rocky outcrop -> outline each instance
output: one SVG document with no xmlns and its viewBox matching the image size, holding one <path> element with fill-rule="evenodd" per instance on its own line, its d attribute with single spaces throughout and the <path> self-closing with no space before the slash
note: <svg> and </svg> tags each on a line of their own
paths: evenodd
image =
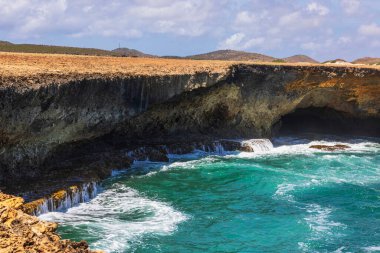
<svg viewBox="0 0 380 253">
<path fill-rule="evenodd" d="M 39 252 L 56 253 L 60 252 L 71 253 L 90 253 L 95 251 L 89 250 L 87 242 L 74 242 L 67 240 L 63 240 L 54 232 L 57 228 L 57 224 L 40 220 L 36 217 L 28 215 L 22 211 L 23 199 L 9 195 L 0 192 L 0 252 Z"/>
<path fill-rule="evenodd" d="M 338 144 L 334 145 L 312 145 L 308 148 L 315 149 L 326 151 L 338 151 L 345 150 L 350 148 L 350 146 L 341 144 Z"/>
<path fill-rule="evenodd" d="M 371 135 L 380 135 L 380 102 L 378 98 L 380 91 L 380 70 L 375 68 L 339 67 L 316 65 L 310 66 L 284 65 L 236 64 L 226 73 L 199 72 L 191 74 L 136 76 L 109 78 L 95 73 L 93 78 L 88 77 L 57 85 L 53 84 L 17 89 L 8 84 L 0 92 L 0 180 L 8 189 L 13 187 L 15 181 L 63 179 L 69 180 L 95 181 L 110 174 L 112 169 L 128 167 L 133 159 L 153 159 L 165 161 L 165 153 L 153 151 L 148 155 L 138 152 L 139 147 L 157 145 L 175 146 L 179 142 L 183 153 L 191 150 L 182 143 L 209 143 L 226 138 L 255 138 L 270 137 L 281 131 L 291 131 L 293 126 L 298 126 L 297 131 L 310 129 L 309 122 L 318 129 L 335 130 Z M 135 156 L 131 158 L 126 154 L 134 150 Z M 248 152 L 250 147 L 237 147 Z"/>
<path fill-rule="evenodd" d="M 66 189 L 62 189 L 53 193 L 36 200 L 27 203 L 22 206 L 23 211 L 28 214 L 37 216 L 49 212 L 53 212 L 64 211 L 80 203 L 86 202 L 95 197 L 97 193 L 97 182 L 90 182 L 77 185 L 71 186 Z"/>
</svg>

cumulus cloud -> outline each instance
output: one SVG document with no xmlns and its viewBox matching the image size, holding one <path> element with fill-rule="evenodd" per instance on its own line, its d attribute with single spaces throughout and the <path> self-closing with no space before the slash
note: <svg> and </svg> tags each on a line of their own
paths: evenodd
<svg viewBox="0 0 380 253">
<path fill-rule="evenodd" d="M 245 34 L 241 33 L 235 33 L 220 43 L 219 48 L 222 49 L 242 49 L 241 47 L 241 43 L 246 36 Z"/>
<path fill-rule="evenodd" d="M 318 43 L 312 42 L 306 42 L 301 44 L 301 48 L 307 50 L 316 50 L 320 48 L 320 45 Z"/>
<path fill-rule="evenodd" d="M 140 1 L 134 0 L 130 1 L 116 0 L 109 1 L 101 0 L 50 0 L 46 1 L 30 0 L 14 0 L 11 5 L 8 0 L 0 0 L 0 26 L 10 34 L 21 35 L 25 38 L 50 32 L 62 32 L 69 36 L 81 37 L 82 36 L 106 36 L 139 37 L 145 32 L 154 33 L 166 33 L 187 36 L 199 36 L 205 34 L 210 28 L 207 22 L 213 18 L 218 6 L 222 5 L 216 1 L 188 0 L 168 1 L 169 0 L 147 1 Z"/>
<path fill-rule="evenodd" d="M 44 39 L 48 38 L 49 43 L 68 41 L 83 45 L 96 40 L 102 41 L 121 40 L 144 43 L 150 38 L 151 52 L 164 51 L 153 47 L 170 48 L 169 43 L 155 42 L 161 40 L 169 41 L 177 40 L 197 42 L 197 50 L 208 50 L 218 48 L 227 48 L 266 53 L 276 56 L 289 52 L 311 54 L 324 57 L 334 52 L 339 52 L 345 48 L 350 55 L 366 52 L 366 47 L 360 47 L 365 40 L 367 46 L 377 49 L 379 44 L 380 28 L 378 21 L 378 14 L 380 10 L 380 1 L 368 0 L 294 0 L 290 1 L 270 0 L 207 0 L 126 0 L 0 0 L 0 35 L 4 40 L 40 41 L 44 44 Z M 351 50 L 357 47 L 361 50 Z M 176 53 L 168 51 L 169 54 Z"/>
<path fill-rule="evenodd" d="M 380 25 L 377 25 L 376 23 L 373 23 L 369 24 L 360 26 L 359 31 L 360 34 L 367 36 L 380 36 Z"/>
<path fill-rule="evenodd" d="M 316 13 L 321 16 L 325 16 L 326 15 L 330 12 L 329 8 L 328 8 L 325 6 L 316 2 L 312 2 L 307 6 L 307 10 L 312 13 Z"/>
<path fill-rule="evenodd" d="M 254 14 L 247 11 L 242 11 L 237 14 L 235 20 L 235 25 L 239 26 L 242 25 L 249 25 L 253 23 L 258 21 L 258 17 L 254 15 Z"/>
<path fill-rule="evenodd" d="M 358 11 L 358 10 L 360 6 L 360 1 L 358 0 L 341 0 L 341 5 L 344 11 L 348 14 L 352 14 Z"/>
</svg>

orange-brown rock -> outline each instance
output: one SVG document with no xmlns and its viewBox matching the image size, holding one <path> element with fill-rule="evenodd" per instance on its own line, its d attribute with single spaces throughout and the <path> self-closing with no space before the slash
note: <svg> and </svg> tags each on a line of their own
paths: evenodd
<svg viewBox="0 0 380 253">
<path fill-rule="evenodd" d="M 350 148 L 350 146 L 341 144 L 338 144 L 334 145 L 312 145 L 308 148 L 323 150 L 324 151 L 330 151 L 345 150 Z"/>
<path fill-rule="evenodd" d="M 89 250 L 87 242 L 74 242 L 67 240 L 62 240 L 55 232 L 57 225 L 56 223 L 47 222 L 39 220 L 37 217 L 29 215 L 23 212 L 21 208 L 23 203 L 23 199 L 9 195 L 0 192 L 0 253 L 23 253 L 21 252 L 39 253 L 43 252 L 50 253 L 86 253 L 97 252 Z"/>
</svg>

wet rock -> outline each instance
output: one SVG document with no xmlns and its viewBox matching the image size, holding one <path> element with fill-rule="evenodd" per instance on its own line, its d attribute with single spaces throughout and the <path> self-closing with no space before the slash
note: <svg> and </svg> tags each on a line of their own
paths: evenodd
<svg viewBox="0 0 380 253">
<path fill-rule="evenodd" d="M 173 154 L 179 154 L 177 155 L 187 154 L 192 152 L 196 149 L 196 145 L 195 145 L 191 143 L 176 143 L 172 144 L 166 145 L 166 150 L 167 148 L 168 153 Z"/>
<path fill-rule="evenodd" d="M 54 232 L 57 228 L 57 224 L 40 220 L 36 217 L 28 215 L 22 211 L 22 207 L 23 199 L 9 195 L 0 192 L 0 252 L 26 252 L 35 253 L 39 252 L 56 253 L 60 252 L 69 253 L 94 253 L 97 251 L 91 251 L 86 242 L 72 242 L 68 240 L 61 240 L 59 236 Z"/>
<path fill-rule="evenodd" d="M 245 152 L 254 152 L 254 150 L 252 146 L 247 143 L 242 143 L 241 147 L 239 149 L 240 151 Z"/>
<path fill-rule="evenodd" d="M 142 147 L 129 152 L 128 151 L 128 156 L 137 161 L 146 161 L 148 160 L 154 162 L 168 162 L 169 160 L 167 151 L 164 146 L 159 146 L 157 147 Z"/>
<path fill-rule="evenodd" d="M 22 210 L 26 213 L 32 215 L 39 215 L 47 212 L 60 211 L 65 210 L 78 204 L 88 201 L 96 196 L 97 190 L 97 184 L 94 182 L 90 182 L 88 183 L 83 183 L 79 185 L 75 185 L 49 194 L 44 197 L 27 203 L 22 206 Z"/>
<path fill-rule="evenodd" d="M 312 145 L 308 148 L 315 149 L 326 151 L 332 151 L 345 150 L 351 148 L 350 146 L 341 144 L 338 144 L 334 145 Z"/>
<path fill-rule="evenodd" d="M 245 149 L 240 141 L 230 140 L 221 140 L 220 143 L 225 151 L 238 151 L 236 150 L 244 151 L 244 149 Z"/>
</svg>

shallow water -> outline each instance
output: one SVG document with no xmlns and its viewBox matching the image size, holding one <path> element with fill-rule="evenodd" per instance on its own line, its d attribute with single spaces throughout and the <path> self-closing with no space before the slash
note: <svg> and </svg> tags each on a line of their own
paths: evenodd
<svg viewBox="0 0 380 253">
<path fill-rule="evenodd" d="M 259 153 L 232 153 L 223 155 L 207 155 L 201 152 L 183 156 L 172 156 L 172 162 L 167 164 L 155 163 L 136 163 L 132 172 L 120 174 L 104 182 L 102 191 L 95 199 L 70 209 L 64 213 L 50 213 L 42 215 L 43 219 L 61 222 L 59 233 L 65 238 L 77 240 L 83 239 L 88 241 L 92 248 L 102 249 L 108 252 L 380 252 L 380 146 L 376 140 L 346 140 L 337 143 L 347 143 L 353 148 L 347 151 L 327 152 L 309 149 L 311 144 L 336 144 L 336 141 L 310 141 L 298 138 L 281 138 L 274 141 L 275 148 Z"/>
</svg>

